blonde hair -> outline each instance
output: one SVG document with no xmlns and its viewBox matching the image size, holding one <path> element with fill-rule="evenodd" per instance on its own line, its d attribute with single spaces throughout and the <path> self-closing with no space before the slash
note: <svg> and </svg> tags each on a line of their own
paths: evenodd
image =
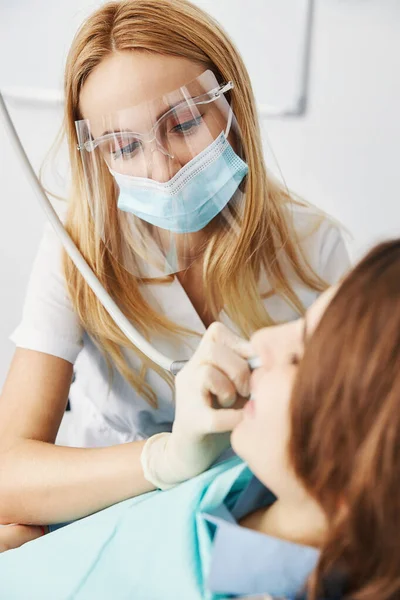
<svg viewBox="0 0 400 600">
<path fill-rule="evenodd" d="M 204 256 L 203 280 L 207 304 L 216 320 L 221 306 L 245 336 L 259 328 L 274 323 L 265 308 L 259 289 L 259 275 L 265 270 L 273 294 L 278 292 L 300 315 L 304 310 L 300 300 L 292 288 L 278 256 L 279 251 L 295 277 L 310 288 L 320 291 L 327 286 L 312 270 L 302 253 L 293 228 L 284 212 L 284 205 L 294 201 L 279 184 L 266 175 L 255 102 L 248 73 L 239 54 L 221 27 L 206 13 L 186 0 L 124 0 L 105 4 L 89 17 L 77 34 L 68 57 L 65 76 L 65 128 L 69 146 L 72 176 L 72 186 L 66 227 L 83 255 L 102 283 L 135 326 L 148 337 L 155 332 L 164 335 L 182 335 L 189 332 L 152 308 L 139 291 L 139 281 L 120 266 L 95 233 L 85 192 L 83 167 L 78 153 L 74 121 L 79 119 L 79 97 L 82 86 L 94 68 L 107 56 L 114 52 L 140 50 L 189 59 L 210 68 L 221 81 L 233 81 L 235 86 L 231 94 L 231 104 L 239 126 L 244 157 L 249 168 L 246 184 L 246 207 L 239 239 L 234 245 L 223 231 L 216 231 L 210 237 Z M 73 305 L 86 331 L 93 337 L 109 359 L 139 394 L 143 395 L 151 405 L 157 406 L 156 396 L 145 380 L 146 369 L 152 368 L 168 381 L 170 376 L 133 347 L 143 366 L 135 373 L 126 360 L 122 348 L 133 348 L 85 282 L 66 254 L 64 260 L 65 275 Z"/>
</svg>

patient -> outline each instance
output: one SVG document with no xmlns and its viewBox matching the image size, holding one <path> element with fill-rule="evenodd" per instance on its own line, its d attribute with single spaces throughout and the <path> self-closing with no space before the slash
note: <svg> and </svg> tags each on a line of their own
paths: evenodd
<svg viewBox="0 0 400 600">
<path fill-rule="evenodd" d="M 278 598 L 394 600 L 400 597 L 400 240 L 378 246 L 354 269 L 339 288 L 327 291 L 301 320 L 258 332 L 252 339 L 254 350 L 262 359 L 262 366 L 252 374 L 252 399 L 246 404 L 242 419 L 231 435 L 232 446 L 245 463 L 236 457 L 169 491 L 152 493 L 124 502 L 0 556 L 1 596 L 5 598 L 75 599 L 132 598 L 136 600 L 223 598 L 262 593 Z"/>
</svg>

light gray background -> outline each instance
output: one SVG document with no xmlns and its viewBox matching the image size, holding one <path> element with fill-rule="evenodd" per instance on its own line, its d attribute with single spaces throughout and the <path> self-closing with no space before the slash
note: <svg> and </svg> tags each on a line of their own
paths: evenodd
<svg viewBox="0 0 400 600">
<path fill-rule="evenodd" d="M 305 117 L 285 119 L 263 119 L 263 125 L 289 187 L 338 218 L 354 235 L 352 251 L 355 258 L 379 239 L 400 234 L 399 188 L 400 184 L 399 145 L 400 131 L 400 4 L 397 0 L 315 0 L 309 108 Z M 305 0 L 197 0 L 198 4 L 212 11 L 232 35 L 247 60 L 259 104 L 290 104 L 297 96 L 299 80 L 299 47 L 304 21 L 301 16 Z M 61 3 L 48 0 L 0 0 L 0 88 L 61 89 L 64 56 L 76 27 L 96 5 L 85 0 L 71 0 Z M 0 334 L 0 389 L 14 348 L 7 338 L 20 320 L 22 304 L 31 266 L 43 226 L 43 218 L 3 129 L 0 125 Z M 22 140 L 35 167 L 39 167 L 60 125 L 60 111 L 53 108 L 13 101 L 9 106 Z M 52 189 L 62 191 L 67 173 L 65 161 L 60 160 L 61 175 L 47 171 L 46 181 Z"/>
</svg>

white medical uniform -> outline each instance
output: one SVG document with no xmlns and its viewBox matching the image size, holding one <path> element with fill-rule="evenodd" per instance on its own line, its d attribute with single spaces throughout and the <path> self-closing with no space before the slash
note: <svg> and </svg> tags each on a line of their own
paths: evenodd
<svg viewBox="0 0 400 600">
<path fill-rule="evenodd" d="M 81 327 L 68 296 L 62 270 L 62 245 L 48 224 L 34 264 L 25 302 L 22 321 L 11 338 L 17 346 L 57 356 L 74 364 L 75 379 L 69 393 L 74 426 L 69 428 L 68 444 L 83 447 L 105 446 L 144 439 L 160 431 L 170 430 L 174 415 L 173 395 L 167 383 L 153 371 L 148 371 L 147 380 L 157 395 L 159 407 L 155 410 L 142 398 L 133 389 L 116 370 L 110 373 L 103 355 L 90 337 Z M 313 269 L 327 282 L 334 283 L 347 271 L 350 265 L 348 254 L 341 230 L 337 225 L 325 219 L 316 227 L 316 214 L 312 208 L 294 207 L 291 211 L 295 227 L 300 236 L 303 251 Z M 203 335 L 205 328 L 180 283 L 176 279 L 173 283 L 150 287 L 154 296 L 153 303 L 173 321 Z M 197 336 L 188 338 L 187 342 L 155 337 L 151 340 L 159 350 L 175 359 L 188 359 L 199 342 Z M 275 295 L 265 300 L 265 305 L 272 318 L 277 321 L 290 321 L 297 317 L 293 309 L 280 297 Z M 298 281 L 292 280 L 292 285 L 305 307 L 311 306 L 318 294 L 308 289 Z M 232 329 L 236 328 L 223 311 L 219 319 Z M 127 357 L 134 368 L 139 363 L 133 352 L 127 351 Z M 265 291 L 267 283 L 264 279 L 260 284 L 260 291 Z"/>
</svg>

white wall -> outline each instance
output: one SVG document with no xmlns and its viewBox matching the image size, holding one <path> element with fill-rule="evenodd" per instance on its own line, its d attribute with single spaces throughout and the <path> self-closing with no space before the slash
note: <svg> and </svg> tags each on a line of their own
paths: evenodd
<svg viewBox="0 0 400 600">
<path fill-rule="evenodd" d="M 400 234 L 400 171 L 399 164 L 400 117 L 400 3 L 396 0 L 316 0 L 309 109 L 305 118 L 269 121 L 264 124 L 289 187 L 336 216 L 353 232 L 355 239 L 353 251 L 356 256 L 378 239 Z M 0 0 L 0 86 L 25 86 L 60 87 L 64 54 L 76 26 L 94 5 L 85 0 L 56 3 L 49 0 L 28 0 L 13 4 Z M 43 223 L 43 218 L 0 124 L 0 195 L 2 212 L 0 219 L 0 389 L 14 348 L 7 338 L 19 321 L 25 288 Z M 269 79 L 261 77 L 263 65 L 275 65 L 286 64 L 285 54 L 292 50 L 291 40 L 296 31 L 282 34 L 267 12 L 265 0 L 196 0 L 221 17 L 248 59 L 260 102 L 268 102 Z M 10 107 L 19 132 L 34 165 L 38 167 L 56 132 L 60 119 L 59 111 L 13 103 Z M 63 190 L 63 181 L 50 176 L 51 187 Z M 286 0 L 296 8 L 301 0 Z M 282 89 L 291 87 L 282 79 Z M 282 78 L 290 75 L 282 67 Z M 278 4 L 284 0 L 267 0 Z"/>
<path fill-rule="evenodd" d="M 396 0 L 318 0 L 317 5 L 313 45 L 312 75 L 309 111 L 305 119 L 267 122 L 270 139 L 284 174 L 291 187 L 341 220 L 353 234 L 355 239 L 353 250 L 356 257 L 375 242 L 385 237 L 400 235 L 400 113 L 400 3 Z"/>
</svg>

